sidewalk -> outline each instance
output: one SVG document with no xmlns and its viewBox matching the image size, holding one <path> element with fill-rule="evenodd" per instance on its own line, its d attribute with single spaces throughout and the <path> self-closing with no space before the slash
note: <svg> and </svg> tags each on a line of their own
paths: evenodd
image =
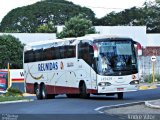
<svg viewBox="0 0 160 120">
<path fill-rule="evenodd" d="M 159 87 L 160 85 L 159 83 L 140 83 L 139 86 L 139 90 L 146 90 L 153 89 L 157 89 L 158 85 Z M 145 100 L 145 105 L 148 107 L 152 108 L 156 108 L 160 109 L 160 99 L 156 99 L 158 100 L 146 101 Z"/>
<path fill-rule="evenodd" d="M 160 109 L 160 99 L 156 99 L 158 100 L 146 101 L 145 104 L 147 107 Z"/>
</svg>

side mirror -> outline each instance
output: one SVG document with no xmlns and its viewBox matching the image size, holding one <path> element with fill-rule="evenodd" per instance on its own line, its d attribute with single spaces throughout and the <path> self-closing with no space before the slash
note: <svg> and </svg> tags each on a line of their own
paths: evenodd
<svg viewBox="0 0 160 120">
<path fill-rule="evenodd" d="M 142 47 L 140 43 L 136 42 L 135 47 L 135 48 L 139 57 L 140 56 L 142 55 Z"/>
<path fill-rule="evenodd" d="M 94 51 L 94 58 L 98 58 L 98 51 Z"/>
<path fill-rule="evenodd" d="M 96 44 L 93 45 L 94 54 L 94 58 L 98 58 L 99 52 L 98 48 Z"/>
<path fill-rule="evenodd" d="M 138 56 L 141 56 L 142 54 L 142 50 L 138 50 Z"/>
<path fill-rule="evenodd" d="M 138 56 L 141 56 L 142 54 L 142 47 L 140 43 L 137 43 L 137 48 Z"/>
</svg>

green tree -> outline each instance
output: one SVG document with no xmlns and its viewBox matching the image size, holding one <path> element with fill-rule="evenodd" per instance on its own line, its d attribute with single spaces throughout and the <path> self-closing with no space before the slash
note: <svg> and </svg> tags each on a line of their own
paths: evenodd
<svg viewBox="0 0 160 120">
<path fill-rule="evenodd" d="M 36 33 L 56 33 L 57 31 L 57 29 L 53 24 L 49 23 L 48 24 L 40 25 L 38 27 L 36 31 Z"/>
<path fill-rule="evenodd" d="M 36 32 L 38 27 L 45 24 L 49 23 L 53 23 L 55 25 L 64 25 L 65 21 L 67 21 L 71 18 L 75 16 L 80 13 L 85 14 L 85 16 L 87 19 L 94 20 L 95 16 L 94 12 L 90 9 L 85 7 L 82 7 L 78 5 L 76 5 L 71 2 L 63 0 L 44 0 L 34 4 L 22 7 L 17 8 L 10 11 L 3 19 L 1 23 L 1 32 L 9 32 L 28 33 L 34 33 Z"/>
<path fill-rule="evenodd" d="M 160 3 L 160 0 L 154 0 L 157 2 L 155 3 Z"/>
<path fill-rule="evenodd" d="M 133 7 L 129 9 L 124 9 L 126 10 L 117 13 L 113 12 L 112 12 L 100 19 L 96 21 L 96 25 L 116 26 L 147 26 L 147 32 L 150 33 L 160 33 L 160 5 L 153 2 L 145 2 L 143 6 L 144 7 L 139 8 Z"/>
<path fill-rule="evenodd" d="M 57 36 L 59 38 L 74 37 L 78 37 L 83 36 L 87 34 L 91 34 L 96 33 L 95 29 L 92 24 L 92 21 L 89 20 L 83 17 L 85 16 L 81 14 L 78 16 L 76 16 L 72 18 L 67 22 L 65 23 L 65 27 L 64 27 L 62 32 L 58 33 Z"/>
<path fill-rule="evenodd" d="M 0 66 L 1 70 L 3 68 L 7 68 L 7 63 L 9 62 L 11 66 L 11 68 L 22 68 L 23 66 L 23 44 L 16 38 L 10 35 L 3 35 L 1 36 L 0 37 Z"/>
</svg>

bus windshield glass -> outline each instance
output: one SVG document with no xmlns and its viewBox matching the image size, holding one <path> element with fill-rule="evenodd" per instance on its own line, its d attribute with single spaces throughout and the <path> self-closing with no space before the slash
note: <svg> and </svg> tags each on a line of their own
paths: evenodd
<svg viewBox="0 0 160 120">
<path fill-rule="evenodd" d="M 98 42 L 97 44 L 99 51 L 98 64 L 98 73 L 102 75 L 123 75 L 134 74 L 138 72 L 137 69 L 137 63 L 135 51 L 134 46 L 131 41 L 109 41 L 107 42 Z"/>
</svg>

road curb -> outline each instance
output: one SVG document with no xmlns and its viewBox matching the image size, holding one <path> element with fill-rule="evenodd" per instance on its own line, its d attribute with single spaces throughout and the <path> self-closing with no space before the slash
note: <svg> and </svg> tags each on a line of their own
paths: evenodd
<svg viewBox="0 0 160 120">
<path fill-rule="evenodd" d="M 151 103 L 158 100 L 154 100 L 152 101 L 145 101 L 145 105 L 148 107 L 153 108 L 160 109 L 160 106 L 159 105 L 155 105 Z"/>
<path fill-rule="evenodd" d="M 144 101 L 138 101 L 140 102 L 135 102 L 122 104 L 114 105 L 109 106 L 105 106 L 99 107 L 93 110 L 100 112 L 98 113 L 104 113 L 105 110 L 115 108 L 126 107 L 136 105 L 143 104 L 146 102 Z"/>
<path fill-rule="evenodd" d="M 23 93 L 23 96 L 27 97 L 30 96 L 36 96 L 36 94 Z"/>
<path fill-rule="evenodd" d="M 143 86 L 139 86 L 139 90 L 147 90 L 148 88 L 148 86 L 144 85 Z"/>
<path fill-rule="evenodd" d="M 157 85 L 141 85 L 143 86 L 139 86 L 139 90 L 146 90 L 157 89 Z"/>
<path fill-rule="evenodd" d="M 25 99 L 27 100 L 23 100 L 11 101 L 0 102 L 0 104 L 6 104 L 15 103 L 28 102 L 35 101 L 32 99 Z"/>
</svg>

